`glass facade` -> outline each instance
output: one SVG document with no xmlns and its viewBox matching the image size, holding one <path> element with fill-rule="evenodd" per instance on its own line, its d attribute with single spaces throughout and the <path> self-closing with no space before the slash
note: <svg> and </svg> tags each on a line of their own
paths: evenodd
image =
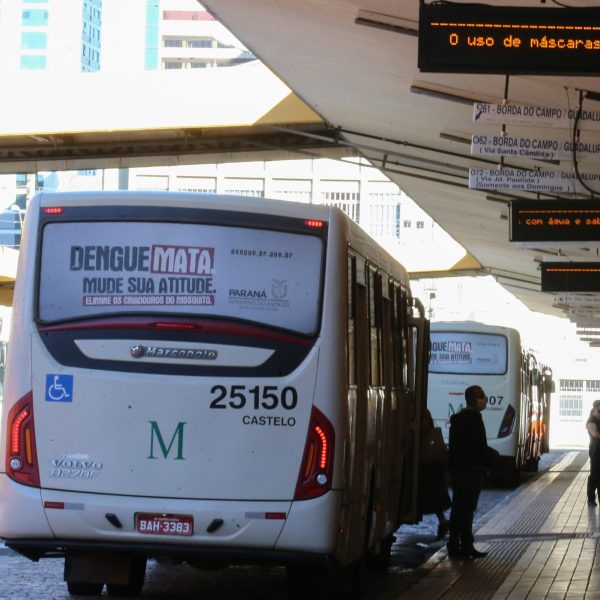
<svg viewBox="0 0 600 600">
<path fill-rule="evenodd" d="M 145 50 L 144 65 L 145 69 L 158 69 L 159 41 L 159 0 L 146 0 L 146 21 Z"/>
<path fill-rule="evenodd" d="M 98 71 L 100 67 L 101 35 L 102 13 L 102 0 L 84 0 L 82 12 L 82 39 L 81 72 L 89 72 Z"/>
</svg>

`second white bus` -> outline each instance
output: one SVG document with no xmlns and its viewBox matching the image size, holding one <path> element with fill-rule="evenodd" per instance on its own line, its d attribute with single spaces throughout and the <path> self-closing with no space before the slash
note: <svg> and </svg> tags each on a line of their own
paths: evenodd
<svg viewBox="0 0 600 600">
<path fill-rule="evenodd" d="M 106 586 L 110 595 L 137 595 L 142 588 L 147 557 L 168 556 L 200 566 L 267 563 L 287 565 L 296 591 L 317 584 L 345 597 L 358 596 L 365 557 L 384 562 L 399 523 L 417 520 L 419 425 L 426 381 L 427 320 L 411 292 L 406 270 L 338 209 L 262 199 L 194 194 L 118 192 L 39 194 L 29 204 L 19 262 L 2 415 L 0 469 L 0 535 L 8 546 L 32 559 L 64 554 L 65 578 L 71 594 L 96 596 Z"/>
<path fill-rule="evenodd" d="M 536 470 L 541 454 L 549 450 L 549 425 L 552 370 L 538 362 L 533 352 L 523 347 L 519 332 L 515 329 L 470 321 L 458 322 L 432 322 L 430 331 L 431 349 L 428 382 L 428 407 L 437 426 L 441 427 L 447 442 L 450 416 L 465 406 L 464 390 L 471 385 L 481 385 L 489 399 L 483 417 L 489 444 L 500 453 L 500 458 L 494 467 L 494 479 L 513 484 L 518 484 L 521 469 Z"/>
</svg>

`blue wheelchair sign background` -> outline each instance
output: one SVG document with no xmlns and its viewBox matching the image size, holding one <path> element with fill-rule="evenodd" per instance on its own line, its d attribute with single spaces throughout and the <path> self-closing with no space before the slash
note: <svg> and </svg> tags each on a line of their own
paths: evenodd
<svg viewBox="0 0 600 600">
<path fill-rule="evenodd" d="M 55 402 L 72 402 L 73 392 L 73 375 L 64 375 L 46 374 L 46 401 Z"/>
</svg>

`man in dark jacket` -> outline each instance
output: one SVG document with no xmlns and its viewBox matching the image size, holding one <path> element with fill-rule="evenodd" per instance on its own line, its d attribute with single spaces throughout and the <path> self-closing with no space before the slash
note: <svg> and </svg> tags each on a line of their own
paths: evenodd
<svg viewBox="0 0 600 600">
<path fill-rule="evenodd" d="M 449 558 L 479 558 L 488 554 L 475 549 L 472 529 L 473 521 L 486 470 L 498 452 L 487 445 L 487 437 L 481 414 L 487 404 L 487 398 L 483 389 L 479 386 L 471 386 L 465 390 L 466 407 L 451 417 L 449 436 L 449 464 L 453 494 L 448 544 L 447 546 Z"/>
</svg>

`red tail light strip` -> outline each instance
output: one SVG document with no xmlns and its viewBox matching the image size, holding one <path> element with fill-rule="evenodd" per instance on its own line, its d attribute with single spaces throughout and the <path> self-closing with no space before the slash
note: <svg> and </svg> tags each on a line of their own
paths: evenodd
<svg viewBox="0 0 600 600">
<path fill-rule="evenodd" d="M 294 500 L 304 500 L 318 497 L 329 491 L 332 485 L 334 459 L 335 433 L 332 424 L 320 410 L 313 406 L 309 425 L 304 453 L 294 496 Z"/>
<path fill-rule="evenodd" d="M 23 422 L 30 416 L 29 406 L 19 412 L 11 423 L 11 431 L 10 438 L 11 442 L 10 447 L 10 454 L 15 455 L 19 454 L 21 447 L 22 433 L 21 429 Z"/>
<path fill-rule="evenodd" d="M 29 392 L 15 403 L 8 414 L 7 431 L 6 471 L 8 476 L 15 481 L 24 485 L 39 487 L 40 482 L 36 448 L 33 408 L 33 394 Z"/>
</svg>

